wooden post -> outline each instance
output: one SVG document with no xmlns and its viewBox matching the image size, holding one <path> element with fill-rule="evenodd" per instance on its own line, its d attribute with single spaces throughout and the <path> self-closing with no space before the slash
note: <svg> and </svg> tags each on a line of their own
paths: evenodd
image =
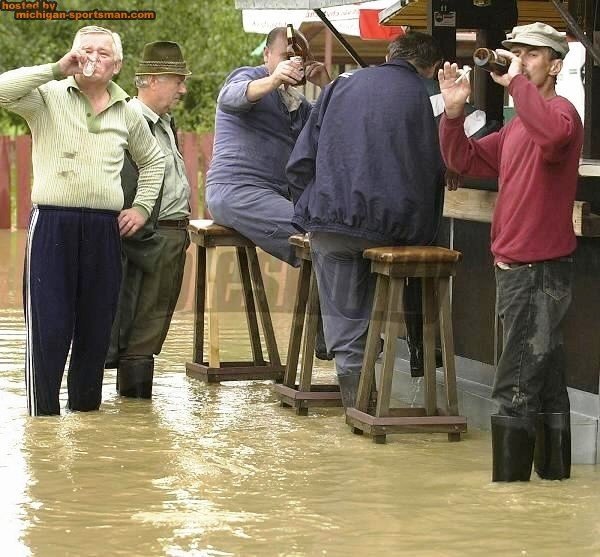
<svg viewBox="0 0 600 557">
<path fill-rule="evenodd" d="M 198 174 L 199 168 L 197 135 L 193 132 L 180 132 L 181 146 L 181 153 L 183 157 L 187 176 L 190 187 L 190 196 L 191 218 L 198 218 Z"/>
<path fill-rule="evenodd" d="M 11 225 L 10 191 L 11 173 L 11 168 L 9 154 L 9 147 L 10 141 L 9 137 L 4 136 L 0 138 L 0 229 L 10 229 Z"/>
<path fill-rule="evenodd" d="M 31 208 L 31 135 L 23 135 L 15 137 L 16 153 L 17 196 L 17 229 L 28 229 L 29 216 Z"/>
</svg>

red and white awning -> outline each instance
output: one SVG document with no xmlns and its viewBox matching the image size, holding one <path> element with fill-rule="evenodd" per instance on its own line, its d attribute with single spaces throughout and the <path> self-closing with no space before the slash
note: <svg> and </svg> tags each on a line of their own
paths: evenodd
<svg viewBox="0 0 600 557">
<path fill-rule="evenodd" d="M 364 39 L 384 39 L 391 40 L 403 32 L 401 27 L 384 26 L 379 24 L 379 12 L 395 4 L 398 0 L 374 0 L 356 4 L 324 8 L 323 12 L 341 34 L 360 37 Z M 243 17 L 243 27 L 246 32 L 265 34 L 274 28 L 291 24 L 296 28 L 300 28 L 301 23 L 320 23 L 321 21 L 313 10 L 243 9 L 242 13 Z"/>
</svg>

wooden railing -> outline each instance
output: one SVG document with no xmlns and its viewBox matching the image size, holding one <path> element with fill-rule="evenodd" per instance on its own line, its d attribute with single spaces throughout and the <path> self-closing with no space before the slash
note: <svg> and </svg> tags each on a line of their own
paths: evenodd
<svg viewBox="0 0 600 557">
<path fill-rule="evenodd" d="M 31 155 L 31 136 L 27 135 L 13 137 L 7 136 L 0 136 L 0 229 L 27 229 L 31 203 L 30 196 L 32 180 Z M 179 132 L 179 138 L 180 148 L 182 153 L 191 190 L 190 202 L 192 210 L 192 218 L 207 216 L 204 206 L 199 207 L 199 200 L 203 200 L 204 196 L 200 194 L 204 184 L 206 174 L 212 153 L 212 133 L 199 134 L 192 132 Z"/>
</svg>

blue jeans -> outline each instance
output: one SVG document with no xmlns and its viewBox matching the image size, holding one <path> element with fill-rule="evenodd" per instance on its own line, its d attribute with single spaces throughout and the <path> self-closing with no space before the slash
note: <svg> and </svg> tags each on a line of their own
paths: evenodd
<svg viewBox="0 0 600 557">
<path fill-rule="evenodd" d="M 498 405 L 499 414 L 517 416 L 530 416 L 539 412 L 569 412 L 569 402 L 566 385 L 565 368 L 565 355 L 562 332 L 562 324 L 571 302 L 572 263 L 570 259 L 564 258 L 550 261 L 512 266 L 508 269 L 495 268 L 497 290 L 496 301 L 496 311 L 503 324 L 503 351 L 498 363 L 493 389 L 492 397 Z"/>
</svg>

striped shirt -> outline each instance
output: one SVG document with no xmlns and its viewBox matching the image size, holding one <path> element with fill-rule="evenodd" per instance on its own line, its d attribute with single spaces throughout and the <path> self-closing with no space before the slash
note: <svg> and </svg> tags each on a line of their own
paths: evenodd
<svg viewBox="0 0 600 557">
<path fill-rule="evenodd" d="M 171 118 L 169 114 L 158 115 L 138 98 L 134 97 L 128 103 L 154 124 L 155 137 L 165 156 L 165 171 L 163 191 L 159 215 L 159 220 L 179 220 L 190 216 L 189 200 L 190 196 L 190 189 L 185 170 L 184 160 L 177 146 L 171 125 Z"/>
<path fill-rule="evenodd" d="M 0 74 L 0 106 L 18 114 L 25 118 L 31 130 L 33 141 L 32 155 L 34 178 L 31 199 L 34 204 L 68 207 L 79 207 L 120 211 L 124 205 L 120 176 L 125 150 L 129 150 L 140 171 L 137 193 L 133 206 L 147 217 L 151 212 L 161 186 L 164 170 L 164 156 L 142 116 L 128 105 L 126 92 L 110 81 L 107 88 L 110 96 L 107 108 L 95 115 L 88 99 L 80 90 L 74 77 L 56 81 L 62 77 L 58 63 L 17 69 Z"/>
</svg>

